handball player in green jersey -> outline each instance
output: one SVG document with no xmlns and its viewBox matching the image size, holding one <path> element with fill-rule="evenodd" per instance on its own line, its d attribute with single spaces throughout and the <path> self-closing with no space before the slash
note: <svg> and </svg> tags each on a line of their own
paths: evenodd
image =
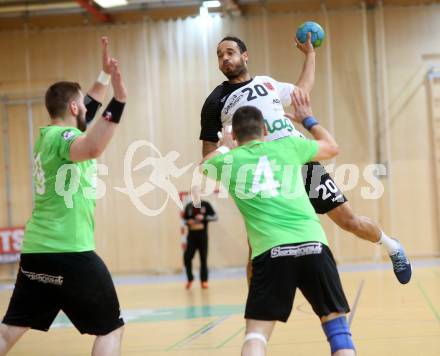
<svg viewBox="0 0 440 356">
<path fill-rule="evenodd" d="M 296 289 L 301 291 L 320 320 L 330 346 L 332 355 L 343 356 L 355 355 L 355 350 L 345 315 L 349 310 L 335 263 L 323 229 L 304 187 L 301 171 L 302 166 L 308 162 L 329 159 L 337 155 L 339 150 L 335 140 L 317 121 L 312 114 L 308 94 L 297 88 L 292 94 L 293 115 L 291 119 L 304 125 L 311 133 L 315 140 L 291 136 L 268 142 L 264 139 L 267 133 L 262 112 L 254 106 L 243 106 L 234 113 L 232 120 L 232 135 L 223 129 L 222 146 L 205 156 L 202 168 L 204 174 L 221 182 L 228 190 L 243 216 L 252 253 L 252 273 L 246 305 L 246 335 L 242 350 L 242 356 L 256 356 L 265 355 L 266 347 L 276 321 L 286 322 L 291 312 Z M 236 148 L 234 139 L 239 144 Z"/>
<path fill-rule="evenodd" d="M 102 71 L 89 92 L 84 96 L 78 83 L 70 82 L 56 82 L 46 92 L 45 101 L 51 124 L 40 129 L 33 151 L 34 165 L 35 204 L 31 217 L 26 225 L 21 258 L 16 283 L 6 314 L 0 327 L 0 354 L 4 355 L 29 328 L 47 331 L 60 310 L 64 312 L 76 328 L 82 333 L 96 335 L 92 355 L 119 355 L 124 322 L 121 317 L 118 298 L 108 269 L 95 252 L 94 231 L 94 216 L 96 185 L 96 159 L 101 155 L 113 136 L 122 115 L 127 95 L 117 61 L 110 58 L 108 51 L 108 39 L 103 37 Z M 101 116 L 86 130 L 87 124 L 93 119 L 104 98 L 107 86 L 111 82 L 113 89 L 113 97 Z"/>
</svg>

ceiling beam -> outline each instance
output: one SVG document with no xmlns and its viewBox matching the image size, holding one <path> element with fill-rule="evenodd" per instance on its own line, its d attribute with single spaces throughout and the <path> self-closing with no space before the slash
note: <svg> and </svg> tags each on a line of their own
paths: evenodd
<svg viewBox="0 0 440 356">
<path fill-rule="evenodd" d="M 110 15 L 103 12 L 95 6 L 88 1 L 86 0 L 76 0 L 77 3 L 96 19 L 98 22 L 105 23 L 111 22 L 111 20 L 112 20 Z"/>
</svg>

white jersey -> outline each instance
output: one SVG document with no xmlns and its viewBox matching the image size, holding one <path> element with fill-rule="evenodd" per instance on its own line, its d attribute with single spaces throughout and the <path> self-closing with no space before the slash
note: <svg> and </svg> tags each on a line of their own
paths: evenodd
<svg viewBox="0 0 440 356">
<path fill-rule="evenodd" d="M 288 118 L 284 116 L 285 112 L 283 108 L 291 105 L 291 94 L 296 87 L 292 84 L 279 82 L 268 76 L 257 76 L 246 85 L 241 87 L 225 97 L 220 99 L 223 107 L 221 111 L 221 121 L 223 127 L 232 124 L 232 118 L 237 109 L 244 106 L 252 106 L 256 107 L 262 112 L 264 120 L 268 133 L 266 139 L 270 141 L 289 136 L 304 137 L 294 126 Z"/>
</svg>

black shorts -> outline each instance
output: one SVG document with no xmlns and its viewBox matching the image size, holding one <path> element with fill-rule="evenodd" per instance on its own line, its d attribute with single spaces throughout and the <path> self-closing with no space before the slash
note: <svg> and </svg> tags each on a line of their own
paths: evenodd
<svg viewBox="0 0 440 356">
<path fill-rule="evenodd" d="M 303 166 L 302 171 L 305 188 L 311 203 L 314 209 L 317 214 L 325 214 L 347 201 L 347 199 L 336 185 L 333 180 L 322 165 L 318 162 L 311 162 Z"/>
<path fill-rule="evenodd" d="M 42 253 L 22 254 L 15 286 L 3 323 L 16 326 L 28 327 L 46 332 L 61 309 L 80 332 L 95 335 L 104 335 L 124 325 L 123 320 L 120 315 L 120 308 L 113 281 L 107 268 L 99 256 L 93 251 L 74 253 Z"/>
<path fill-rule="evenodd" d="M 306 243 L 282 245 L 274 248 L 252 259 L 252 274 L 245 311 L 245 318 L 248 319 L 286 322 L 292 309 L 296 289 L 299 288 L 304 296 L 311 305 L 316 315 L 320 317 L 335 313 L 346 313 L 350 311 L 342 286 L 333 256 L 329 248 L 324 244 L 317 242 L 310 242 Z"/>
</svg>

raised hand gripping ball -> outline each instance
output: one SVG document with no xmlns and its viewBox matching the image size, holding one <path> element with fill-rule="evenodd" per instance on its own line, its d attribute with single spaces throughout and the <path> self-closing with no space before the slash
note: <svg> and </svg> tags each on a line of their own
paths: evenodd
<svg viewBox="0 0 440 356">
<path fill-rule="evenodd" d="M 298 27 L 296 34 L 296 36 L 301 43 L 305 43 L 307 39 L 307 33 L 311 31 L 311 42 L 313 46 L 315 48 L 320 46 L 324 40 L 325 36 L 325 33 L 323 29 L 318 23 L 309 21 L 302 24 Z"/>
</svg>

